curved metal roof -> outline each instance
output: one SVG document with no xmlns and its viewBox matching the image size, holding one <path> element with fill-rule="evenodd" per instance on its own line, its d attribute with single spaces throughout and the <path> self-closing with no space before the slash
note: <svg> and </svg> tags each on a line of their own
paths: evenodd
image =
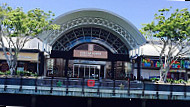
<svg viewBox="0 0 190 107">
<path fill-rule="evenodd" d="M 53 23 L 60 25 L 61 25 L 61 29 L 56 31 L 51 31 L 44 33 L 43 33 L 38 37 L 43 41 L 44 41 L 52 46 L 59 38 L 67 32 L 80 26 L 98 26 L 108 30 L 109 31 L 113 33 L 118 37 L 123 40 L 124 43 L 126 43 L 126 47 L 130 50 L 138 47 L 146 42 L 146 40 L 136 27 L 134 25 L 124 18 L 114 13 L 99 9 L 80 9 L 82 10 L 77 10 L 69 12 L 59 16 L 55 19 Z"/>
</svg>

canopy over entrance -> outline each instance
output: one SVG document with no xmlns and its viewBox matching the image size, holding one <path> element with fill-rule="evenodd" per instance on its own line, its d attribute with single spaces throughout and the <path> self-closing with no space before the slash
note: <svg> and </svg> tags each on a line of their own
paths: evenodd
<svg viewBox="0 0 190 107">
<path fill-rule="evenodd" d="M 68 51 L 74 47 L 80 44 L 85 43 L 96 43 L 102 45 L 108 49 L 113 53 L 118 54 L 128 54 L 128 51 L 137 48 L 146 42 L 145 38 L 143 37 L 136 27 L 131 24 L 130 22 L 116 14 L 102 10 L 94 9 L 82 9 L 84 10 L 79 10 L 70 12 L 62 15 L 56 18 L 54 21 L 55 24 L 61 25 L 61 29 L 59 30 L 54 31 L 50 31 L 46 33 L 42 33 L 39 37 L 40 39 L 51 46 L 52 46 L 52 50 L 63 51 Z"/>
</svg>

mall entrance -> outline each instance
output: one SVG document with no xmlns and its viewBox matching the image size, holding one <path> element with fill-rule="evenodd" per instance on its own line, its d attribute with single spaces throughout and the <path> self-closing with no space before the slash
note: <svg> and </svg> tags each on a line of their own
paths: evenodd
<svg viewBox="0 0 190 107">
<path fill-rule="evenodd" d="M 83 77 L 87 79 L 100 79 L 101 76 L 102 78 L 103 74 L 101 69 L 101 65 L 92 65 L 78 64 L 74 64 L 73 67 L 73 76 L 71 77 L 77 78 L 75 77 L 79 78 L 83 78 Z"/>
<path fill-rule="evenodd" d="M 101 61 L 85 60 L 73 60 L 72 69 L 72 75 L 71 77 L 75 78 L 79 78 L 94 79 L 98 79 L 105 78 L 106 68 L 106 61 Z"/>
<path fill-rule="evenodd" d="M 105 79 L 103 78 L 110 79 L 125 79 L 127 74 L 131 73 L 131 66 L 129 60 L 129 55 L 127 54 L 114 54 L 107 49 L 101 45 L 93 43 L 83 43 L 85 44 L 80 44 L 68 51 L 59 51 L 53 50 L 51 53 L 51 57 L 52 61 L 48 61 L 47 65 L 50 64 L 50 69 L 46 70 L 52 72 L 46 75 L 48 75 L 52 73 L 54 77 L 55 76 L 62 77 L 76 78 L 95 79 Z"/>
</svg>

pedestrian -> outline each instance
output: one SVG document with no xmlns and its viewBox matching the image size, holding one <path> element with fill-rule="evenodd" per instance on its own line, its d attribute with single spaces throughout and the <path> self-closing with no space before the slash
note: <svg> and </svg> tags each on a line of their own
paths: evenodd
<svg viewBox="0 0 190 107">
<path fill-rule="evenodd" d="M 141 82 L 142 81 L 144 80 L 142 75 L 140 78 Z"/>
<path fill-rule="evenodd" d="M 136 76 L 134 76 L 133 79 L 136 80 Z"/>
</svg>

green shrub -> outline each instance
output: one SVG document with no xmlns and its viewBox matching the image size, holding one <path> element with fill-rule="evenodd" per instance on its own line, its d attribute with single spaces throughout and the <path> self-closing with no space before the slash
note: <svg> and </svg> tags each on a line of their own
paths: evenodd
<svg viewBox="0 0 190 107">
<path fill-rule="evenodd" d="M 24 76 L 25 74 L 25 72 L 23 71 L 16 71 L 16 75 L 21 76 L 21 75 Z"/>
<path fill-rule="evenodd" d="M 33 73 L 29 71 L 16 71 L 16 74 L 20 76 L 22 75 L 23 76 L 38 76 L 37 73 Z"/>
<path fill-rule="evenodd" d="M 0 75 L 5 75 L 5 72 L 1 72 L 0 70 Z"/>
<path fill-rule="evenodd" d="M 37 73 L 34 73 L 34 76 L 38 76 Z"/>
<path fill-rule="evenodd" d="M 11 73 L 11 71 L 6 71 L 5 73 L 6 75 L 10 75 Z"/>
<path fill-rule="evenodd" d="M 172 82 L 173 84 L 174 80 L 169 78 L 166 80 L 169 84 L 170 83 Z"/>
<path fill-rule="evenodd" d="M 174 80 L 173 83 L 178 84 L 180 84 L 180 81 L 178 80 Z"/>
<path fill-rule="evenodd" d="M 30 75 L 32 75 L 32 72 L 29 72 Z"/>
<path fill-rule="evenodd" d="M 37 73 L 32 73 L 31 76 L 37 77 L 38 76 Z"/>
<path fill-rule="evenodd" d="M 159 78 L 151 78 L 150 80 L 154 82 L 159 81 Z"/>
<path fill-rule="evenodd" d="M 181 83 L 187 83 L 185 80 L 181 79 L 177 80 Z"/>
<path fill-rule="evenodd" d="M 31 76 L 31 73 L 28 71 L 24 71 L 24 75 L 27 76 Z"/>
<path fill-rule="evenodd" d="M 32 72 L 28 71 L 16 71 L 17 76 L 18 75 L 27 76 L 37 76 L 37 74 L 33 74 Z"/>
<path fill-rule="evenodd" d="M 176 80 L 171 79 L 167 79 L 168 84 L 169 83 L 173 82 L 172 83 L 177 84 L 181 84 L 188 83 L 186 81 L 182 79 Z"/>
<path fill-rule="evenodd" d="M 20 75 L 21 71 L 16 71 L 16 75 Z"/>
</svg>

